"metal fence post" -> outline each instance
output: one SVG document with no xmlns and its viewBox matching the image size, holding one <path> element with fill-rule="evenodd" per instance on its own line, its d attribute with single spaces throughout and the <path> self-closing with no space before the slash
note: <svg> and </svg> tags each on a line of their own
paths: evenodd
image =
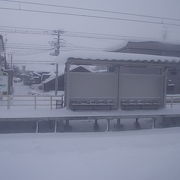
<svg viewBox="0 0 180 180">
<path fill-rule="evenodd" d="M 10 98 L 8 94 L 7 99 L 7 109 L 10 109 Z"/>
<path fill-rule="evenodd" d="M 34 98 L 34 107 L 36 111 L 37 105 L 37 99 L 35 95 Z"/>
<path fill-rule="evenodd" d="M 53 106 L 52 101 L 52 96 L 50 96 L 50 107 L 52 111 L 52 104 Z"/>
<path fill-rule="evenodd" d="M 171 97 L 171 100 L 170 105 L 172 109 L 173 106 L 173 97 Z"/>
<path fill-rule="evenodd" d="M 65 100 L 64 95 L 62 95 L 62 109 L 65 105 L 64 100 Z"/>
<path fill-rule="evenodd" d="M 110 119 L 107 119 L 107 124 L 106 131 L 109 131 L 110 129 Z"/>
<path fill-rule="evenodd" d="M 39 131 L 39 121 L 37 119 L 36 124 L 36 133 L 40 132 Z"/>
<path fill-rule="evenodd" d="M 153 120 L 152 129 L 156 128 L 156 118 L 155 117 L 151 120 Z"/>
<path fill-rule="evenodd" d="M 55 123 L 54 126 L 54 133 L 58 132 L 57 131 L 57 120 L 55 120 L 54 123 Z"/>
</svg>

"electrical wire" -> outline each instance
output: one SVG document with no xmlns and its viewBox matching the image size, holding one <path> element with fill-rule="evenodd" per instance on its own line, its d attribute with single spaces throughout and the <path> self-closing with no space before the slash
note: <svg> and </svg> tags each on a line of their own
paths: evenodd
<svg viewBox="0 0 180 180">
<path fill-rule="evenodd" d="M 163 21 L 153 21 L 141 20 L 125 18 L 115 17 L 103 16 L 93 15 L 81 14 L 73 13 L 69 13 L 54 11 L 37 10 L 28 9 L 22 8 L 4 7 L 0 7 L 1 10 L 6 10 L 19 11 L 35 13 L 53 14 L 60 15 L 66 15 L 71 16 L 84 17 L 88 18 L 103 19 L 109 20 L 124 21 L 128 22 L 143 23 L 153 24 L 160 25 L 168 25 L 173 26 L 180 27 L 180 24 L 172 23 L 167 23 Z"/>
<path fill-rule="evenodd" d="M 65 33 L 60 36 L 64 37 L 62 36 L 66 37 L 83 38 L 93 39 L 102 40 L 115 40 L 115 41 L 131 39 L 142 39 L 158 41 L 158 39 L 145 37 L 131 36 L 126 36 L 114 34 L 97 33 L 89 32 L 81 32 L 65 31 Z M 53 35 L 51 34 L 55 31 L 47 29 L 30 28 L 26 27 L 22 27 L 4 26 L 0 26 L 0 32 L 12 33 L 29 34 L 34 34 L 34 31 L 40 31 L 36 34 L 45 34 L 42 32 L 49 32 L 48 35 Z M 17 32 L 16 29 L 19 29 Z M 8 30 L 10 29 L 11 31 Z M 32 30 L 33 32 L 30 31 Z"/>
<path fill-rule="evenodd" d="M 27 4 L 32 5 L 45 6 L 50 7 L 54 7 L 58 8 L 57 7 L 61 8 L 70 9 L 80 10 L 94 12 L 108 13 L 115 14 L 125 15 L 132 16 L 147 18 L 161 19 L 165 20 L 180 21 L 180 19 L 179 18 L 175 18 L 159 16 L 150 15 L 134 13 L 122 12 L 118 11 L 106 10 L 101 9 L 85 8 L 73 6 L 61 5 L 55 4 L 43 3 L 27 1 L 11 0 L 0 0 L 1 1 L 3 1 L 13 3 Z"/>
<path fill-rule="evenodd" d="M 25 49 L 29 50 L 27 49 L 32 50 L 30 49 L 35 50 L 46 50 L 44 51 L 49 50 L 53 50 L 53 48 L 49 49 L 38 48 L 28 47 L 14 47 L 8 46 L 5 48 L 10 49 L 22 49 L 23 51 L 23 49 L 27 50 Z"/>
<path fill-rule="evenodd" d="M 17 47 L 15 46 L 29 47 L 37 47 L 40 48 L 38 47 L 45 48 L 49 48 L 49 46 L 48 45 L 38 44 L 33 44 L 19 43 L 9 43 L 9 42 L 5 45 L 9 46 L 13 46 Z"/>
</svg>

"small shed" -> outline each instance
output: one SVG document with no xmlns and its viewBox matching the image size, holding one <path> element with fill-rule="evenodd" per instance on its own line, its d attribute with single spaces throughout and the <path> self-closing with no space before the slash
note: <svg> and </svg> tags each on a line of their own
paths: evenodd
<svg viewBox="0 0 180 180">
<path fill-rule="evenodd" d="M 167 82 L 167 67 L 173 64 L 180 64 L 179 58 L 170 58 L 166 57 L 152 56 L 133 54 L 125 54 L 123 59 L 119 53 L 105 53 L 97 56 L 94 55 L 93 58 L 72 57 L 67 60 L 65 70 L 65 103 L 67 108 L 74 110 L 103 110 L 122 109 L 126 110 L 137 109 L 156 109 L 163 108 L 165 105 L 166 90 Z M 107 68 L 106 72 L 104 71 L 83 73 L 85 72 L 71 72 L 70 70 L 73 65 L 77 65 L 82 66 L 82 65 L 91 66 L 106 66 Z M 107 58 L 103 58 L 107 55 Z"/>
</svg>

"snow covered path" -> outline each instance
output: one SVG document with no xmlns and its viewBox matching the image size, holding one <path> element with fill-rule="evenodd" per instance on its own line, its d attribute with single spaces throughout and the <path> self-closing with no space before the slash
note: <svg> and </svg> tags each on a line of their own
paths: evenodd
<svg viewBox="0 0 180 180">
<path fill-rule="evenodd" d="M 5 180 L 77 180 L 121 180 L 132 180 L 136 179 L 141 180 L 171 180 L 169 179 L 180 180 L 180 128 L 170 128 L 168 129 L 159 129 L 124 132 L 92 133 L 78 133 L 44 134 L 18 134 L 0 135 L 0 179 Z"/>
<path fill-rule="evenodd" d="M 101 117 L 105 116 L 105 117 L 109 116 L 116 117 L 114 116 L 121 117 L 131 117 L 142 116 L 146 117 L 161 116 L 165 115 L 166 116 L 170 116 L 179 117 L 180 115 L 180 104 L 174 104 L 172 108 L 170 105 L 166 105 L 166 107 L 161 109 L 155 110 L 136 110 L 128 111 L 122 110 L 102 111 L 75 111 L 67 110 L 66 108 L 60 109 L 55 109 L 51 110 L 48 108 L 40 108 L 36 110 L 26 107 L 13 107 L 9 109 L 5 108 L 0 108 L 0 111 L 4 113 L 0 113 L 0 119 L 9 118 L 15 119 L 16 118 L 27 118 L 25 119 L 32 118 L 44 118 L 69 117 L 82 117 L 86 116 L 97 117 Z"/>
</svg>

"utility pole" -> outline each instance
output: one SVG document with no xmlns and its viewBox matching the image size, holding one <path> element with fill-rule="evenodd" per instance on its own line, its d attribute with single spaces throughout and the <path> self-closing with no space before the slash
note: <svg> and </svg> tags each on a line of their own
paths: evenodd
<svg viewBox="0 0 180 180">
<path fill-rule="evenodd" d="M 63 34 L 63 31 L 59 30 L 55 30 L 53 35 L 56 35 L 57 37 L 56 42 L 52 43 L 54 44 L 54 52 L 50 54 L 54 56 L 59 56 L 60 52 L 60 46 L 61 48 L 60 43 L 61 38 L 60 40 L 61 34 Z M 56 70 L 55 75 L 56 73 L 55 84 L 55 96 L 57 96 L 58 92 L 58 63 L 56 63 Z"/>
<path fill-rule="evenodd" d="M 13 54 L 11 52 L 10 57 L 10 67 L 12 71 L 13 68 Z"/>
<path fill-rule="evenodd" d="M 56 63 L 56 72 L 55 85 L 55 96 L 57 96 L 58 92 L 58 63 Z"/>
<path fill-rule="evenodd" d="M 61 36 L 59 29 L 57 32 L 57 42 L 55 46 L 55 55 L 58 56 L 60 52 L 60 34 Z M 56 72 L 55 87 L 55 96 L 57 96 L 58 92 L 58 63 L 56 63 Z"/>
<path fill-rule="evenodd" d="M 164 20 L 163 19 L 161 20 L 162 26 L 162 40 L 165 41 L 166 41 L 168 33 L 166 25 L 164 24 Z"/>
<path fill-rule="evenodd" d="M 54 47 L 54 52 L 49 55 L 55 56 L 58 56 L 60 54 L 60 50 L 61 44 L 60 46 L 61 41 L 60 43 L 61 37 L 61 36 L 64 32 L 60 30 L 55 30 L 53 34 L 54 35 L 58 37 L 55 39 L 57 41 L 53 41 L 52 44 Z"/>
<path fill-rule="evenodd" d="M 57 55 L 59 55 L 60 51 L 60 39 L 61 31 L 59 29 L 57 32 L 57 43 L 56 47 Z"/>
<path fill-rule="evenodd" d="M 11 53 L 6 54 L 8 55 L 8 58 L 10 62 L 9 63 L 9 68 L 7 68 L 12 70 L 13 68 L 13 54 Z"/>
</svg>

